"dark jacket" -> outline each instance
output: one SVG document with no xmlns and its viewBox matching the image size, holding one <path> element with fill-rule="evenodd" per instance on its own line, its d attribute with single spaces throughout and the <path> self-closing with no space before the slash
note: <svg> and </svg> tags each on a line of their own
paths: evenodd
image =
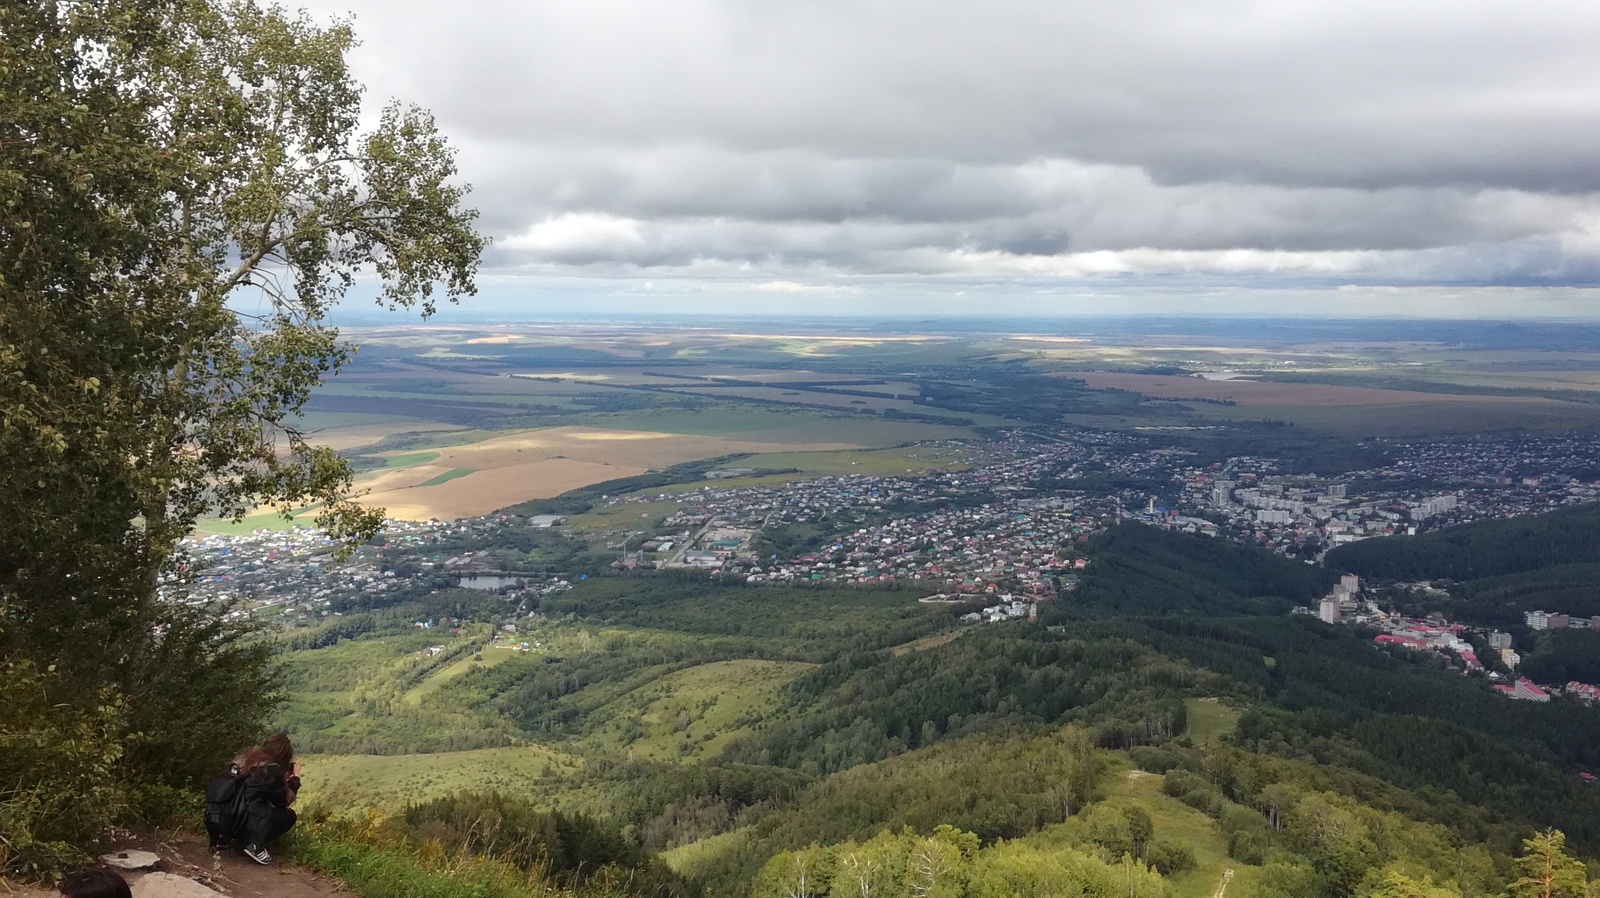
<svg viewBox="0 0 1600 898">
<path fill-rule="evenodd" d="M 300 777 L 286 776 L 283 767 L 275 762 L 266 761 L 256 765 L 252 770 L 242 776 L 245 792 L 245 802 L 248 806 L 263 800 L 274 807 L 287 807 L 289 791 L 298 791 L 301 784 Z"/>
</svg>

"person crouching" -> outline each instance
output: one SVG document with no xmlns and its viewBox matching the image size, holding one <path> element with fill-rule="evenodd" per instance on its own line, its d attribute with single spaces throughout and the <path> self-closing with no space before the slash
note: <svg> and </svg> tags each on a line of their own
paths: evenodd
<svg viewBox="0 0 1600 898">
<path fill-rule="evenodd" d="M 287 736 L 280 733 L 270 737 L 263 744 L 240 755 L 233 763 L 233 775 L 241 781 L 243 789 L 243 818 L 238 836 L 246 840 L 244 854 L 257 864 L 267 865 L 272 862 L 267 846 L 290 830 L 296 822 L 296 813 L 291 807 L 301 786 L 298 763 L 294 759 L 294 750 Z"/>
</svg>

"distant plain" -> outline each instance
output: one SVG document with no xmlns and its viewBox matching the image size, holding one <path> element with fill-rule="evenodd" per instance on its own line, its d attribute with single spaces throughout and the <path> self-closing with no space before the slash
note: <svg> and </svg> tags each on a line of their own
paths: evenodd
<svg viewBox="0 0 1600 898">
<path fill-rule="evenodd" d="M 918 446 L 1063 425 L 1150 432 L 1274 425 L 1331 437 L 1400 439 L 1600 429 L 1600 353 L 1590 348 L 1465 345 L 1414 339 L 1225 338 L 1215 333 L 1105 336 L 986 333 L 926 334 L 731 330 L 567 325 L 380 328 L 347 332 L 362 348 L 355 362 L 316 395 L 299 425 L 308 439 L 354 458 L 363 499 L 400 519 L 457 518 L 694 460 L 727 458 L 729 466 L 790 472 L 742 477 L 733 485 L 772 484 L 807 476 L 908 473 L 937 465 Z M 1059 395 L 1072 397 L 1055 416 L 1009 394 L 1007 377 L 1038 391 L 1041 375 L 1057 379 Z M 262 508 L 241 522 L 207 522 L 212 533 L 289 525 Z M 973 383 L 982 386 L 976 399 L 962 393 Z"/>
</svg>

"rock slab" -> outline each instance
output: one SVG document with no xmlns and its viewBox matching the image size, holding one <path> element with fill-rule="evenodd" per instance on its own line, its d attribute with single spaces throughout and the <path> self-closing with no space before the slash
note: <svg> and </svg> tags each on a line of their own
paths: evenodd
<svg viewBox="0 0 1600 898">
<path fill-rule="evenodd" d="M 221 898 L 219 893 L 193 880 L 172 873 L 155 873 L 141 877 L 132 887 L 133 898 Z"/>
<path fill-rule="evenodd" d="M 123 870 L 134 871 L 152 870 L 162 862 L 160 856 L 152 852 L 133 849 L 127 849 L 102 855 L 100 859 L 101 863 L 107 866 Z"/>
</svg>

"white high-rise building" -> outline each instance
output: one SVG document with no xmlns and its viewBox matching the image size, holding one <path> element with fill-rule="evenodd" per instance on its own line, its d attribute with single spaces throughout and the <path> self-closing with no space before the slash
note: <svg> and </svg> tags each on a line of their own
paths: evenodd
<svg viewBox="0 0 1600 898">
<path fill-rule="evenodd" d="M 1340 603 L 1338 597 L 1330 596 L 1322 599 L 1319 605 L 1318 618 L 1324 622 L 1330 624 L 1336 624 L 1340 622 Z"/>
</svg>

